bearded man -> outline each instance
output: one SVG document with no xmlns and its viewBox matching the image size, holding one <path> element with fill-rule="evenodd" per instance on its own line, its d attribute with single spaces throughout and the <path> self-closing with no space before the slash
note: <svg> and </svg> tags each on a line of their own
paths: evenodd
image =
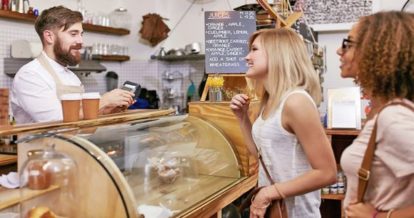
<svg viewBox="0 0 414 218">
<path fill-rule="evenodd" d="M 61 95 L 69 93 L 83 93 L 84 89 L 78 77 L 66 67 L 77 65 L 80 61 L 80 49 L 82 48 L 83 40 L 82 14 L 76 11 L 71 10 L 62 6 L 58 6 L 44 10 L 36 20 L 35 25 L 35 29 L 41 39 L 43 47 L 43 51 L 37 58 L 20 68 L 13 81 L 11 103 L 13 114 L 18 124 L 62 120 L 62 110 L 60 100 Z M 119 108 L 126 108 L 133 103 L 133 93 L 120 89 L 116 89 L 101 96 L 99 113 L 104 114 L 119 111 Z"/>
</svg>

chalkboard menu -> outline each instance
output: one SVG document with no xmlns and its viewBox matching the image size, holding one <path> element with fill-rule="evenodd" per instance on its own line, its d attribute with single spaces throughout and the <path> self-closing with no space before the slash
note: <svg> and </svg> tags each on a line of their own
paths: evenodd
<svg viewBox="0 0 414 218">
<path fill-rule="evenodd" d="M 254 11 L 209 11 L 205 13 L 205 54 L 206 73 L 245 73 L 248 69 L 244 57 L 249 53 L 248 42 L 250 36 L 256 29 L 256 15 Z"/>
</svg>

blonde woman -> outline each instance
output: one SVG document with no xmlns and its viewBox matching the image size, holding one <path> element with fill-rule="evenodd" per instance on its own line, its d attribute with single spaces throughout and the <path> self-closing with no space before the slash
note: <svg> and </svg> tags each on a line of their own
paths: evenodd
<svg viewBox="0 0 414 218">
<path fill-rule="evenodd" d="M 245 75 L 257 84 L 256 90 L 262 95 L 261 113 L 252 125 L 246 113 L 249 107 L 249 97 L 244 94 L 235 95 L 231 102 L 230 107 L 238 119 L 249 150 L 255 157 L 260 153 L 266 166 L 276 184 L 270 184 L 263 170 L 263 166 L 259 166 L 259 186 L 264 186 L 254 199 L 250 208 L 250 217 L 264 217 L 265 211 L 271 200 L 285 198 L 288 214 L 290 218 L 320 217 L 320 188 L 336 182 L 336 164 L 330 144 L 320 122 L 317 106 L 321 99 L 321 91 L 317 74 L 314 70 L 304 44 L 300 37 L 290 29 L 270 29 L 254 32 L 249 41 L 250 51 L 246 58 L 249 68 Z"/>
</svg>

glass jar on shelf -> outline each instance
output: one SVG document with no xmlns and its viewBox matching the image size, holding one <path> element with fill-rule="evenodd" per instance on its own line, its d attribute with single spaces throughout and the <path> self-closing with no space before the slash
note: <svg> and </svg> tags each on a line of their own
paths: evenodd
<svg viewBox="0 0 414 218">
<path fill-rule="evenodd" d="M 21 213 L 23 217 L 31 217 L 32 214 L 40 214 L 49 215 L 46 217 L 76 217 L 76 178 L 77 166 L 73 159 L 66 155 L 55 150 L 54 147 L 49 147 L 45 149 L 31 150 L 27 153 L 28 158 L 24 163 L 20 175 Z"/>
<path fill-rule="evenodd" d="M 126 8 L 121 8 L 123 7 L 115 9 L 113 12 L 110 13 L 110 21 L 112 26 L 118 28 L 122 28 L 129 29 L 131 24 L 131 16 L 128 12 Z"/>
</svg>

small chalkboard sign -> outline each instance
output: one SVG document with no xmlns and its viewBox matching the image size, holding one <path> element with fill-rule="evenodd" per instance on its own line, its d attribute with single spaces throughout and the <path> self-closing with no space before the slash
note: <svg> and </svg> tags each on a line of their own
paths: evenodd
<svg viewBox="0 0 414 218">
<path fill-rule="evenodd" d="M 244 73 L 248 70 L 245 58 L 249 51 L 248 44 L 249 36 L 256 30 L 256 15 L 254 11 L 207 11 L 205 14 L 205 55 L 206 73 Z"/>
</svg>

